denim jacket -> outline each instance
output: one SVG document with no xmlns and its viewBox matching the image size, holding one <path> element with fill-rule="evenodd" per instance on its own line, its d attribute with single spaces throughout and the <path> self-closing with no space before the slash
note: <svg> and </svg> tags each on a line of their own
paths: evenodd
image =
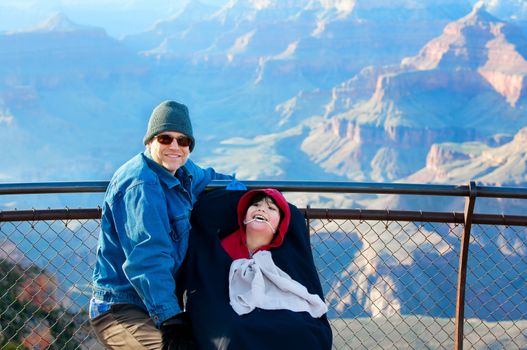
<svg viewBox="0 0 527 350">
<path fill-rule="evenodd" d="M 131 159 L 116 171 L 106 191 L 102 210 L 101 227 L 95 268 L 93 275 L 93 298 L 108 303 L 124 303 L 137 305 L 147 311 L 157 326 L 180 311 L 176 293 L 175 276 L 185 256 L 188 245 L 190 211 L 198 196 L 212 179 L 231 179 L 231 177 L 216 173 L 212 168 L 202 169 L 189 159 L 184 166 L 178 169 L 175 176 L 151 159 L 150 154 L 146 151 Z"/>
</svg>

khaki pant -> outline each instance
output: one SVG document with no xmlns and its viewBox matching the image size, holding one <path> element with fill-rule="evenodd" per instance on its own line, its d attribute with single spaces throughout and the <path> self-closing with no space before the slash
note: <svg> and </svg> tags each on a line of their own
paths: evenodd
<svg viewBox="0 0 527 350">
<path fill-rule="evenodd" d="M 102 314 L 90 321 L 92 327 L 100 342 L 108 349 L 150 349 L 154 350 L 162 349 L 162 333 L 156 328 L 154 323 L 148 314 L 140 308 L 136 306 L 127 304 L 116 304 L 111 307 L 110 311 Z"/>
</svg>

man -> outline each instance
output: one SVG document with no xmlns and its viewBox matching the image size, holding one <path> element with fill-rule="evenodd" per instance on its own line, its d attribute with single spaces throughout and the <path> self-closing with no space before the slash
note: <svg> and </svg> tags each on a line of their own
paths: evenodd
<svg viewBox="0 0 527 350">
<path fill-rule="evenodd" d="M 165 101 L 158 105 L 151 114 L 144 139 L 145 151 L 135 156 L 119 168 L 112 178 L 106 192 L 102 209 L 101 228 L 97 253 L 97 259 L 93 275 L 93 295 L 90 305 L 90 317 L 92 326 L 99 340 L 109 349 L 161 349 L 164 325 L 179 319 L 181 310 L 176 295 L 176 275 L 186 253 L 190 228 L 189 218 L 191 209 L 198 196 L 212 179 L 231 179 L 231 177 L 217 173 L 211 168 L 203 169 L 188 159 L 195 145 L 191 124 L 187 107 L 174 101 Z"/>
</svg>

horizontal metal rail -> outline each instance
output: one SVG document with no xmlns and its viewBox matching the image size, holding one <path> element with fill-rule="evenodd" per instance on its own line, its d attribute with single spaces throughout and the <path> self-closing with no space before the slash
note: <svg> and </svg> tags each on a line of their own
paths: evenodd
<svg viewBox="0 0 527 350">
<path fill-rule="evenodd" d="M 20 210 L 0 211 L 0 222 L 22 221 L 26 221 L 30 222 L 35 221 L 58 220 L 82 220 L 101 219 L 101 208 L 83 208 L 81 209 L 53 209 L 31 210 Z"/>
<path fill-rule="evenodd" d="M 109 182 L 107 181 L 87 181 L 85 182 L 54 182 L 32 183 L 8 183 L 0 184 L 0 195 L 27 194 L 47 194 L 70 193 L 78 193 L 105 192 Z"/>
<path fill-rule="evenodd" d="M 410 221 L 456 223 L 461 224 L 464 222 L 464 214 L 460 212 L 436 212 L 414 211 L 388 210 L 352 209 L 299 208 L 306 218 L 311 219 L 330 219 L 337 220 L 341 219 L 358 220 L 406 221 Z M 100 219 L 101 213 L 101 208 L 66 209 L 21 210 L 0 211 L 0 222 L 21 221 L 72 220 L 79 220 Z M 475 224 L 488 224 L 512 226 L 527 226 L 527 216 L 482 214 L 473 214 L 472 222 Z"/>
<path fill-rule="evenodd" d="M 255 189 L 271 187 L 284 192 L 305 192 L 364 194 L 385 194 L 453 196 L 466 197 L 470 195 L 471 188 L 467 185 L 445 185 L 423 184 L 389 183 L 354 182 L 294 181 L 254 181 L 241 181 L 250 189 Z M 35 194 L 80 193 L 91 193 L 104 192 L 108 185 L 109 181 L 86 181 L 82 182 L 53 182 L 31 183 L 8 183 L 0 184 L 0 195 Z M 506 198 L 518 198 L 527 199 L 527 188 L 502 187 L 484 186 L 477 185 L 473 188 L 477 193 L 477 197 Z M 230 182 L 226 180 L 214 180 L 207 186 L 207 190 L 224 188 Z"/>
</svg>

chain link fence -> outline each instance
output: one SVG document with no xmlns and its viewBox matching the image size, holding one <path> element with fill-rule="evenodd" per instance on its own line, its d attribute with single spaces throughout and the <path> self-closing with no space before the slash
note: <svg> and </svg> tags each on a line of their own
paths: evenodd
<svg viewBox="0 0 527 350">
<path fill-rule="evenodd" d="M 454 349 L 454 323 L 460 239 L 462 225 L 449 223 L 317 219 L 309 221 L 313 253 L 327 302 L 331 307 L 328 315 L 332 323 L 335 349 Z M 87 320 L 87 306 L 91 291 L 90 283 L 99 226 L 99 220 L 18 221 L 0 222 L 1 247 L 0 252 L 0 341 L 3 349 L 21 348 L 38 349 L 100 349 Z M 527 349 L 527 228 L 492 225 L 476 225 L 473 229 L 467 286 L 465 347 L 472 349 Z"/>
<path fill-rule="evenodd" d="M 95 260 L 95 251 L 99 226 L 99 220 L 59 220 L 55 221 L 40 221 L 0 222 L 0 343 L 3 349 L 25 348 L 32 349 L 101 349 L 91 332 L 87 318 L 87 307 L 90 294 L 91 273 Z"/>
<path fill-rule="evenodd" d="M 334 332 L 334 349 L 454 349 L 456 295 L 459 264 L 459 248 L 463 225 L 449 223 L 336 220 L 327 219 L 311 222 L 313 252 L 327 300 L 331 306 L 329 314 Z M 527 227 L 510 227 L 495 225 L 475 225 L 472 230 L 471 250 L 468 267 L 464 347 L 468 349 L 527 349 L 527 231 Z"/>
</svg>

